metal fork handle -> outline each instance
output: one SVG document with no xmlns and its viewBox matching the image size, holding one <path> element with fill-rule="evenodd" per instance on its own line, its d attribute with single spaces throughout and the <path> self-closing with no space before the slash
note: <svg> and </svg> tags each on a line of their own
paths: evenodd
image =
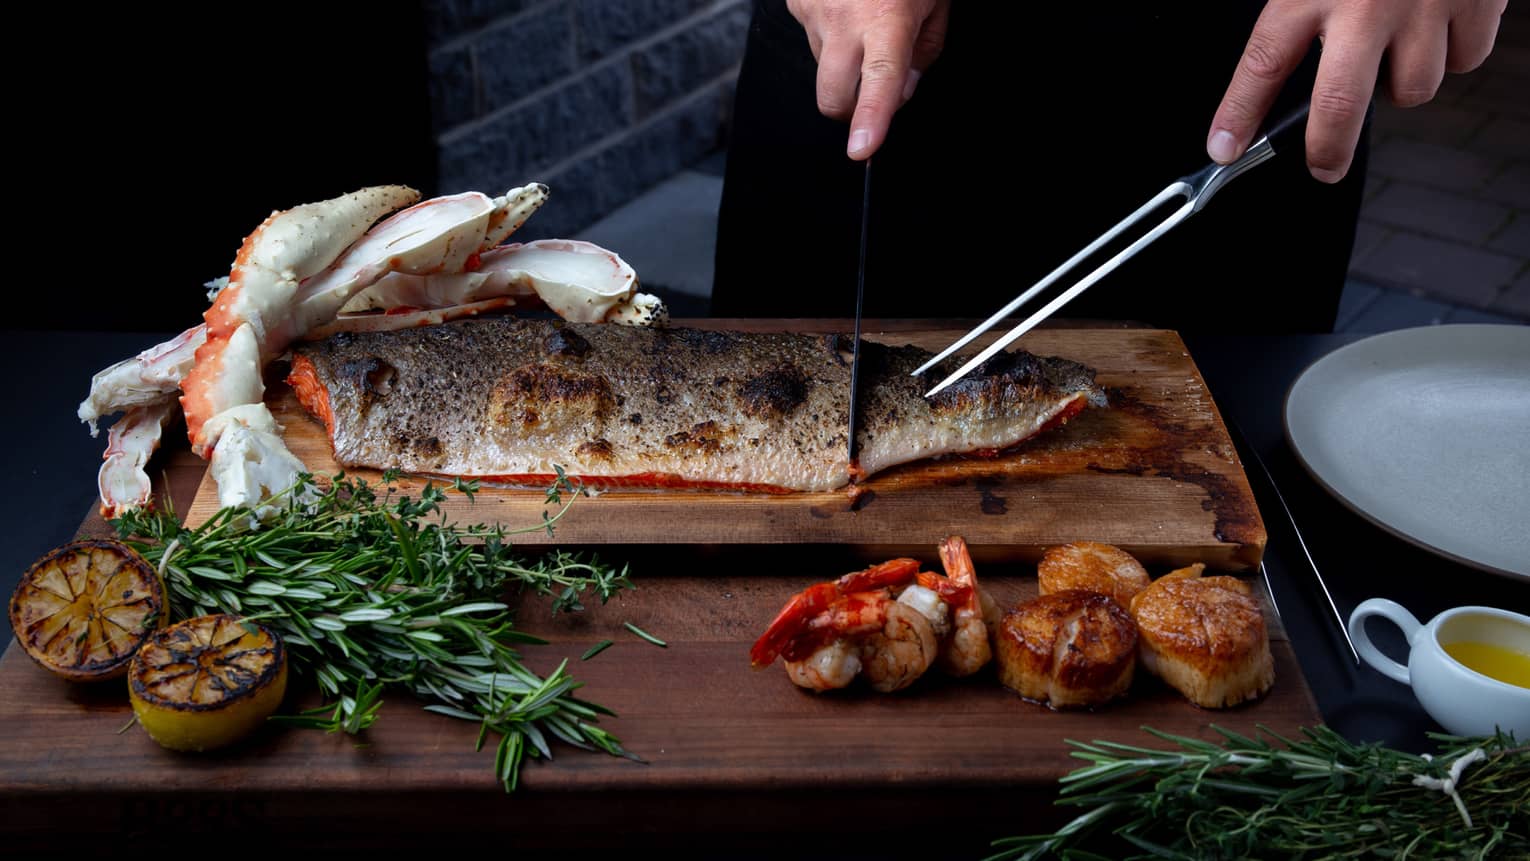
<svg viewBox="0 0 1530 861">
<path fill-rule="evenodd" d="M 988 347 L 926 393 L 924 397 L 932 397 L 1017 339 L 1144 247 L 1203 207 L 1214 194 L 1234 178 L 1281 152 L 1300 146 L 1304 138 L 1309 105 L 1305 102 L 1277 121 L 1238 159 L 1227 165 L 1213 164 L 1199 172 L 1177 180 L 971 331 L 910 373 L 918 377 L 989 330 L 1109 242 L 1175 197 L 1183 197 L 1187 201 L 1151 230 Z"/>
<path fill-rule="evenodd" d="M 1309 111 L 1309 103 L 1304 103 L 1282 118 L 1250 146 L 1243 156 L 1226 165 L 1213 164 L 1180 180 L 1191 187 L 1192 212 L 1199 212 L 1216 192 L 1237 177 L 1273 157 L 1277 152 L 1300 147 L 1304 140 L 1306 121 Z"/>
</svg>

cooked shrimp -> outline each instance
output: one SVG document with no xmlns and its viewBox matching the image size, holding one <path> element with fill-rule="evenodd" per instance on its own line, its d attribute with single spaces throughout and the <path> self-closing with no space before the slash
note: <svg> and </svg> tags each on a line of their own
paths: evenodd
<svg viewBox="0 0 1530 861">
<path fill-rule="evenodd" d="M 941 542 L 940 555 L 948 577 L 955 584 L 969 587 L 970 591 L 964 599 L 952 605 L 952 633 L 949 639 L 943 642 L 938 661 L 942 669 L 954 676 L 963 677 L 976 673 L 992 659 L 988 627 L 984 619 L 983 604 L 971 558 L 964 540 L 958 536 L 950 536 Z"/>
<path fill-rule="evenodd" d="M 891 582 L 903 582 L 917 573 L 919 564 L 915 559 L 901 558 L 879 564 L 863 571 L 846 575 L 837 580 L 814 585 L 793 596 L 767 627 L 750 650 L 751 664 L 756 670 L 767 667 L 836 600 L 849 594 L 881 588 Z"/>
<path fill-rule="evenodd" d="M 847 686 L 859 672 L 877 692 L 892 692 L 909 686 L 928 669 L 937 655 L 937 640 L 929 622 L 917 611 L 893 600 L 885 591 L 855 593 L 836 599 L 824 612 L 814 617 L 785 653 L 788 676 L 796 685 L 820 692 Z"/>
<path fill-rule="evenodd" d="M 802 661 L 785 661 L 786 672 L 791 681 L 800 687 L 816 691 L 824 691 L 847 687 L 860 672 L 862 666 L 859 645 L 847 639 L 836 639 L 815 651 Z"/>
<path fill-rule="evenodd" d="M 751 649 L 751 664 L 756 670 L 770 665 L 778 655 L 785 660 L 789 677 L 800 686 L 819 691 L 845 687 L 858 675 L 864 676 L 874 689 L 885 692 L 902 689 L 923 674 L 936 659 L 943 641 L 950 641 L 957 623 L 971 628 L 971 616 L 976 615 L 980 635 L 986 638 L 975 594 L 975 579 L 969 576 L 966 583 L 921 570 L 916 559 L 900 558 L 809 587 L 791 598 Z M 961 647 L 965 659 L 971 650 L 964 642 Z"/>
</svg>

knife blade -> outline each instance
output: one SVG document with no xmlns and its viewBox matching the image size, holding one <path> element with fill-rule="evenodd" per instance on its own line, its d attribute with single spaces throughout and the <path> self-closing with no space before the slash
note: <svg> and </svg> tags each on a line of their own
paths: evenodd
<svg viewBox="0 0 1530 861">
<path fill-rule="evenodd" d="M 871 186 L 871 157 L 864 162 L 863 193 L 861 212 L 861 225 L 853 336 L 848 421 L 847 455 L 853 476 L 856 451 L 856 428 L 858 389 L 858 378 L 861 349 L 861 337 L 869 215 L 869 201 Z"/>
</svg>

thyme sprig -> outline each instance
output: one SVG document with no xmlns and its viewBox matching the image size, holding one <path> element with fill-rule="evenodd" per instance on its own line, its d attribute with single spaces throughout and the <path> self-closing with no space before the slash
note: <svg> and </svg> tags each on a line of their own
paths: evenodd
<svg viewBox="0 0 1530 861">
<path fill-rule="evenodd" d="M 992 844 L 1003 849 L 989 859 L 1087 858 L 1414 857 L 1530 857 L 1530 747 L 1517 745 L 1512 736 L 1469 738 L 1435 735 L 1440 750 L 1432 756 L 1402 752 L 1376 744 L 1354 744 L 1327 727 L 1303 729 L 1304 739 L 1291 740 L 1262 729 L 1259 739 L 1217 728 L 1225 741 L 1220 744 L 1143 729 L 1179 748 L 1163 750 L 1103 741 L 1069 743 L 1079 749 L 1071 754 L 1092 764 L 1064 776 L 1058 804 L 1091 808 L 1052 834 L 999 839 Z"/>
<path fill-rule="evenodd" d="M 480 723 L 479 748 L 490 732 L 499 734 L 496 774 L 508 790 L 514 790 L 525 754 L 551 758 L 550 737 L 581 748 L 631 757 L 616 738 L 596 724 L 612 711 L 573 696 L 581 685 L 560 667 L 544 679 L 524 666 L 514 645 L 545 642 L 516 629 L 504 596 L 513 586 L 552 598 L 552 612 L 579 612 L 587 594 L 604 601 L 631 584 L 627 570 L 557 549 L 533 557 L 512 552 L 510 537 L 555 526 L 582 492 L 559 471 L 540 524 L 520 529 L 449 523 L 441 507 L 448 489 L 429 482 L 415 498 L 397 493 L 395 473 L 383 474 L 384 493 L 363 481 L 337 473 L 324 488 L 308 476 L 272 502 L 276 513 L 253 527 L 247 509 L 225 508 L 194 530 L 182 526 L 172 509 L 130 512 L 112 522 L 119 534 L 162 571 L 177 618 L 226 611 L 259 621 L 280 633 L 298 670 L 314 678 L 328 703 L 287 719 L 287 723 L 356 734 L 377 720 L 383 686 L 402 688 L 431 703 L 428 710 Z M 459 479 L 449 487 L 471 499 L 479 485 Z"/>
</svg>

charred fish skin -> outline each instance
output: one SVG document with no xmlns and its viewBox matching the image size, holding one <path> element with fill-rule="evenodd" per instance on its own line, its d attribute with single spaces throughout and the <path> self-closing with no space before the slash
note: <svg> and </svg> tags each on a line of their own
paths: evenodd
<svg viewBox="0 0 1530 861">
<path fill-rule="evenodd" d="M 1000 353 L 931 399 L 922 394 L 958 367 L 961 358 L 952 358 L 917 377 L 909 373 L 927 360 L 931 353 L 913 346 L 893 347 L 867 342 L 863 347 L 864 394 L 861 406 L 863 420 L 857 434 L 858 465 L 866 476 L 905 462 L 958 453 L 992 453 L 1014 446 L 1091 406 L 1106 407 L 1105 393 L 1096 383 L 1094 371 L 1079 363 L 1056 357 L 1041 358 L 1024 351 Z"/>
<path fill-rule="evenodd" d="M 503 479 L 552 475 L 557 465 L 576 476 L 633 477 L 627 484 L 698 484 L 825 491 L 848 483 L 850 466 L 845 452 L 849 372 L 823 338 L 784 334 L 747 335 L 687 329 L 649 330 L 634 339 L 628 327 L 494 318 L 398 332 L 339 336 L 297 350 L 294 377 L 301 390 L 316 386 L 326 393 L 336 460 L 347 466 L 394 467 L 405 471 Z"/>
<path fill-rule="evenodd" d="M 409 330 L 341 335 L 296 349 L 290 380 L 307 409 L 327 423 L 337 461 L 348 467 L 396 468 L 408 472 L 532 483 L 562 468 L 569 475 L 635 487 L 721 487 L 758 490 L 827 491 L 850 483 L 853 468 L 846 455 L 850 374 L 847 337 L 631 327 L 501 318 L 466 321 Z M 860 472 L 867 475 L 896 464 L 944 454 L 1007 448 L 1103 398 L 1090 370 L 1075 363 L 1017 353 L 998 356 L 975 375 L 927 402 L 925 380 L 907 375 L 929 355 L 923 349 L 863 343 L 861 423 L 857 437 Z"/>
</svg>

